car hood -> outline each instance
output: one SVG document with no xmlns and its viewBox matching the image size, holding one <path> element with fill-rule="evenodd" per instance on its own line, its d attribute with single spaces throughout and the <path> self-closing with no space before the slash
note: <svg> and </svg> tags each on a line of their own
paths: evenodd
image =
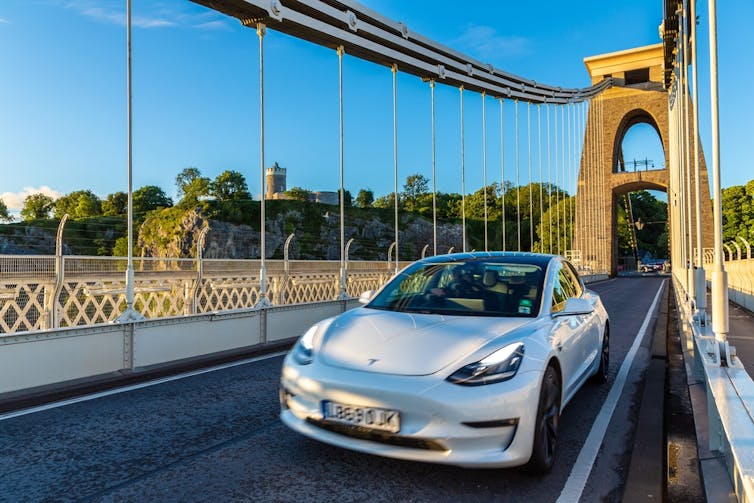
<svg viewBox="0 0 754 503">
<path fill-rule="evenodd" d="M 324 333 L 319 350 L 319 356 L 324 364 L 355 370 L 402 375 L 429 375 L 472 353 L 486 343 L 527 323 L 532 322 L 533 318 L 506 318 L 471 316 L 448 316 L 399 312 L 362 308 L 347 312 L 333 320 Z"/>
</svg>

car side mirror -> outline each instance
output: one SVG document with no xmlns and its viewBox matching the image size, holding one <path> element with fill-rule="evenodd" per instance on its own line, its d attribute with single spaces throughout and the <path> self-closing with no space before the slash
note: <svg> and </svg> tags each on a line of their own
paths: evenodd
<svg viewBox="0 0 754 503">
<path fill-rule="evenodd" d="M 361 304 L 365 304 L 369 303 L 373 296 L 375 292 L 374 290 L 367 290 L 369 291 L 364 291 L 359 297 L 359 299 L 358 299 Z"/>
<path fill-rule="evenodd" d="M 588 299 L 573 297 L 568 299 L 567 299 L 563 310 L 553 313 L 552 316 L 554 317 L 591 314 L 594 310 L 594 307 Z"/>
</svg>

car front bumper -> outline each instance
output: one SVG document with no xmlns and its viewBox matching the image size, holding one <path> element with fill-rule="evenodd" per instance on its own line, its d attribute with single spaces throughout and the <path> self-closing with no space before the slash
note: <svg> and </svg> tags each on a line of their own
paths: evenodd
<svg viewBox="0 0 754 503">
<path fill-rule="evenodd" d="M 313 439 L 341 447 L 376 455 L 418 461 L 449 464 L 466 467 L 501 467 L 521 465 L 527 462 L 531 455 L 541 376 L 540 372 L 532 371 L 520 373 L 508 381 L 480 386 L 463 386 L 449 383 L 439 376 L 397 376 L 342 369 L 319 364 L 299 365 L 288 356 L 284 363 L 281 381 L 281 420 L 290 428 Z M 322 402 L 326 400 L 363 407 L 372 407 L 395 410 L 400 413 L 400 431 L 396 433 L 381 432 L 361 427 L 323 421 Z"/>
</svg>

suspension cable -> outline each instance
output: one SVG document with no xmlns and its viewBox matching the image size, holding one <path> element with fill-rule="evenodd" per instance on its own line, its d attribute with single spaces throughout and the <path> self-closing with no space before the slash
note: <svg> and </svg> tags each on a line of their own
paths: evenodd
<svg viewBox="0 0 754 503">
<path fill-rule="evenodd" d="M 488 218 L 487 195 L 487 146 L 486 137 L 487 139 L 486 130 L 486 92 L 481 92 L 482 102 L 482 115 L 483 157 L 483 189 L 484 211 L 484 247 L 485 251 L 489 251 L 488 244 Z"/>
<path fill-rule="evenodd" d="M 554 108 L 554 159 L 556 194 L 556 252 L 559 256 L 561 254 L 560 241 L 560 226 L 561 222 L 560 215 L 560 201 L 561 197 L 560 178 L 560 168 L 558 160 L 558 151 L 559 147 L 558 136 L 558 108 L 557 104 Z"/>
<path fill-rule="evenodd" d="M 528 167 L 529 181 L 528 188 L 529 210 L 529 227 L 530 235 L 529 250 L 532 251 L 533 244 L 534 240 L 533 235 L 534 231 L 533 226 L 533 198 L 532 191 L 533 183 L 532 169 L 531 124 L 531 103 L 527 102 L 527 136 L 528 158 Z"/>
<path fill-rule="evenodd" d="M 432 183 L 433 225 L 433 255 L 437 256 L 437 216 L 436 193 L 436 141 L 435 118 L 435 83 L 434 79 L 430 79 L 429 83 L 431 92 L 431 120 L 432 152 Z"/>
<path fill-rule="evenodd" d="M 517 221 L 517 251 L 521 252 L 521 226 L 520 203 L 520 173 L 519 138 L 518 102 L 518 100 L 515 100 L 515 150 L 516 172 L 516 183 L 517 197 L 516 199 L 517 203 L 516 207 Z"/>
<path fill-rule="evenodd" d="M 394 231 L 395 253 L 395 273 L 398 274 L 399 264 L 399 226 L 398 201 L 399 197 L 398 190 L 398 151 L 397 118 L 397 64 L 391 65 L 392 79 L 393 101 L 393 153 L 394 175 Z"/>
<path fill-rule="evenodd" d="M 506 191 L 505 168 L 504 128 L 504 98 L 499 98 L 500 108 L 500 139 L 501 161 L 501 199 L 502 221 L 502 251 L 506 251 L 506 214 L 505 201 Z"/>
<path fill-rule="evenodd" d="M 543 171 L 542 148 L 542 139 L 541 116 L 541 105 L 537 104 L 537 111 L 538 132 L 539 168 L 539 224 L 540 233 L 543 231 L 543 225 L 542 221 L 544 213 L 543 194 Z M 539 234 L 539 251 L 543 253 L 544 251 L 544 241 L 543 236 Z"/>
<path fill-rule="evenodd" d="M 464 86 L 459 87 L 460 93 L 460 143 L 461 165 L 461 179 L 462 217 L 462 251 L 466 253 L 466 225 L 465 202 L 465 166 L 464 137 Z"/>
<path fill-rule="evenodd" d="M 553 241 L 552 224 L 552 214 L 553 210 L 552 195 L 553 186 L 552 181 L 551 164 L 551 143 L 550 120 L 550 103 L 546 103 L 546 118 L 547 140 L 547 159 L 548 181 L 548 218 L 549 242 L 548 253 L 552 254 L 553 250 L 552 241 Z"/>
<path fill-rule="evenodd" d="M 347 298 L 346 288 L 345 251 L 345 226 L 344 222 L 345 216 L 345 209 L 344 198 L 345 194 L 344 187 L 344 119 L 343 96 L 343 59 L 344 49 L 342 45 L 337 48 L 338 62 L 339 109 L 339 161 L 340 191 L 339 195 L 340 205 L 340 290 L 339 298 Z"/>
</svg>

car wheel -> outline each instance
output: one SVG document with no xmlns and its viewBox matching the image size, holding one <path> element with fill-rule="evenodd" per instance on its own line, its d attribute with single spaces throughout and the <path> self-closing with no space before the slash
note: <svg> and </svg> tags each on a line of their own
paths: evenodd
<svg viewBox="0 0 754 503">
<path fill-rule="evenodd" d="M 561 389 L 558 375 L 553 366 L 547 366 L 541 386 L 535 428 L 532 454 L 528 464 L 528 469 L 534 473 L 546 473 L 553 465 L 556 451 L 561 401 Z"/>
<path fill-rule="evenodd" d="M 593 377 L 594 382 L 600 383 L 604 383 L 608 380 L 609 364 L 609 326 L 605 326 L 604 334 L 600 356 L 600 364 L 596 373 Z"/>
</svg>

